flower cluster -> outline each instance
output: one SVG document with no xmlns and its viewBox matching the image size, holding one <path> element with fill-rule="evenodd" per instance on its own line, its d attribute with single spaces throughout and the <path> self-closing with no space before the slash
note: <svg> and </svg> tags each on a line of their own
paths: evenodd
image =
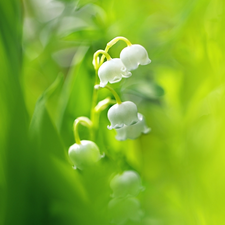
<svg viewBox="0 0 225 225">
<path fill-rule="evenodd" d="M 131 76 L 132 75 L 130 71 L 137 69 L 139 65 L 146 65 L 150 63 L 151 61 L 148 56 L 148 54 L 146 50 L 143 46 L 136 44 L 132 45 L 130 45 L 126 47 L 122 50 L 120 54 L 120 58 L 116 58 L 112 59 L 110 57 L 108 61 L 107 61 L 102 64 L 98 71 L 98 75 L 100 79 L 100 84 L 101 88 L 106 86 L 108 82 L 110 83 L 114 83 L 118 82 L 123 78 L 127 78 Z"/>
<path fill-rule="evenodd" d="M 109 215 L 112 223 L 118 224 L 122 224 L 121 225 L 125 223 L 129 220 L 138 222 L 141 218 L 143 214 L 142 210 L 140 208 L 140 203 L 138 199 L 136 197 L 143 189 L 141 182 L 140 176 L 134 171 L 124 171 L 122 174 L 118 174 L 114 176 L 110 183 L 110 186 L 113 192 L 111 201 L 110 201 L 108 205 Z"/>
<path fill-rule="evenodd" d="M 71 160 L 75 168 L 84 169 L 98 162 L 101 157 L 101 155 L 97 145 L 93 141 L 85 140 L 80 141 L 78 129 L 78 123 L 89 127 L 92 134 L 91 136 L 94 137 L 94 133 L 98 124 L 99 113 L 106 108 L 113 102 L 111 99 L 107 99 L 103 100 L 97 104 L 97 91 L 101 88 L 106 88 L 111 91 L 114 96 L 117 103 L 110 107 L 107 114 L 110 124 L 107 129 L 115 129 L 117 133 L 116 139 L 120 141 L 128 139 L 135 139 L 142 134 L 147 134 L 150 130 L 146 125 L 144 116 L 138 112 L 137 106 L 133 102 L 129 101 L 121 102 L 120 98 L 113 88 L 106 84 L 119 82 L 123 78 L 127 78 L 132 75 L 130 71 L 137 69 L 139 65 L 145 65 L 150 63 L 151 61 L 146 50 L 143 46 L 136 44 L 131 44 L 129 40 L 123 37 L 117 37 L 108 43 L 105 50 L 99 50 L 95 52 L 93 59 L 93 64 L 96 71 L 96 78 L 99 77 L 100 83 L 95 83 L 91 113 L 91 118 L 80 117 L 75 120 L 74 127 L 74 132 L 76 143 L 71 146 L 68 153 Z M 108 50 L 119 40 L 125 41 L 127 45 L 120 53 L 120 58 L 114 58 L 112 59 L 108 53 Z M 101 53 L 102 55 L 101 59 L 98 58 Z M 106 56 L 107 61 L 103 62 Z"/>
<path fill-rule="evenodd" d="M 144 116 L 138 112 L 137 106 L 132 101 L 126 101 L 122 102 L 119 96 L 116 92 L 108 83 L 114 83 L 118 82 L 123 78 L 127 78 L 131 76 L 131 71 L 137 69 L 139 65 L 145 65 L 151 62 L 147 52 L 143 46 L 136 44 L 132 45 L 126 38 L 118 37 L 108 43 L 105 50 L 98 50 L 94 55 L 93 62 L 96 74 L 96 81 L 94 88 L 90 119 L 86 117 L 78 117 L 74 122 L 74 134 L 76 143 L 70 146 L 68 153 L 70 159 L 73 164 L 73 168 L 81 170 L 91 169 L 103 157 L 100 153 L 99 147 L 95 144 L 95 135 L 96 131 L 99 127 L 99 114 L 110 105 L 112 105 L 109 109 L 107 113 L 108 118 L 111 124 L 108 126 L 108 130 L 115 129 L 117 133 L 116 139 L 120 141 L 128 139 L 135 139 L 143 133 L 146 134 L 151 130 L 146 125 Z M 137 196 L 143 189 L 140 177 L 135 171 L 124 171 L 123 173 L 115 175 L 111 181 L 110 184 L 112 191 L 111 199 L 108 205 L 108 211 L 111 222 L 120 225 L 124 224 L 128 221 L 139 222 L 143 214 Z M 120 58 L 116 58 L 112 59 L 108 53 L 108 50 L 119 40 L 125 41 L 128 45 L 120 52 Z M 113 95 L 116 99 L 107 98 L 97 103 L 97 91 L 102 88 L 107 88 Z M 79 124 L 86 126 L 90 129 L 90 134 L 91 140 L 80 140 L 78 129 Z M 99 57 L 100 53 L 102 55 L 101 60 Z M 106 57 L 107 61 L 103 62 Z"/>
<path fill-rule="evenodd" d="M 100 87 L 105 87 L 109 83 L 114 83 L 118 82 L 123 78 L 127 78 L 132 75 L 130 71 L 137 69 L 139 65 L 148 65 L 151 61 L 148 56 L 146 49 L 142 46 L 137 44 L 132 45 L 129 41 L 125 40 L 128 46 L 123 49 L 120 54 L 120 58 L 116 58 L 112 59 L 106 52 L 107 61 L 105 62 L 99 67 L 98 74 L 100 81 Z M 144 116 L 137 111 L 137 106 L 133 102 L 127 101 L 125 102 L 118 102 L 109 109 L 108 114 L 108 118 L 111 123 L 108 129 L 116 129 L 117 133 L 116 139 L 121 141 L 128 139 L 135 139 L 143 133 L 146 134 L 151 130 L 146 125 Z M 103 53 L 103 51 L 100 52 Z"/>
</svg>

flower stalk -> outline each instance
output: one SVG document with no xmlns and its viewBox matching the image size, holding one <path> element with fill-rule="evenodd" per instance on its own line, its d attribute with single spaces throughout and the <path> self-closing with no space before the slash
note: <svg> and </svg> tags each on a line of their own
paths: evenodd
<svg viewBox="0 0 225 225">
<path fill-rule="evenodd" d="M 109 42 L 107 44 L 105 50 L 105 52 L 108 52 L 110 48 L 114 45 L 119 41 L 120 41 L 120 40 L 125 42 L 127 45 L 127 46 L 131 46 L 132 45 L 130 41 L 126 38 L 121 36 L 120 36 L 118 37 L 117 37 L 113 39 Z M 105 57 L 103 54 L 100 61 L 100 66 L 104 61 Z"/>
<path fill-rule="evenodd" d="M 108 110 L 108 117 L 112 125 L 108 128 L 117 130 L 117 139 L 122 140 L 129 138 L 134 139 L 142 133 L 147 133 L 147 128 L 144 119 L 140 119 L 136 116 L 142 114 L 138 114 L 136 105 L 131 102 L 122 102 L 118 94 L 111 86 L 107 85 L 107 83 L 111 83 L 111 84 L 119 82 L 123 78 L 128 78 L 132 75 L 130 71 L 136 69 L 139 64 L 146 65 L 152 61 L 148 58 L 148 54 L 143 46 L 137 44 L 133 45 L 127 38 L 119 36 L 113 39 L 107 43 L 105 50 L 99 50 L 94 53 L 93 59 L 93 63 L 95 71 L 95 82 L 93 92 L 91 110 L 90 115 L 90 119 L 86 117 L 80 117 L 75 120 L 73 128 L 74 132 L 75 141 L 79 146 L 81 142 L 78 130 L 79 123 L 91 129 L 91 140 L 95 141 L 95 134 L 98 128 L 99 120 L 99 116 L 100 112 L 106 108 L 111 104 L 116 104 Z M 109 49 L 119 41 L 122 41 L 126 43 L 127 47 L 122 50 L 120 54 L 120 58 L 112 58 L 108 53 Z M 97 105 L 98 97 L 98 89 L 105 88 L 109 90 L 113 95 L 115 99 L 107 98 L 101 101 Z M 131 127 L 134 131 L 132 133 L 130 130 Z M 107 61 L 103 62 L 106 57 Z M 102 55 L 100 59 L 99 55 Z M 98 83 L 100 79 L 100 85 Z"/>
<path fill-rule="evenodd" d="M 101 62 L 99 65 L 99 61 L 98 58 L 99 60 L 98 56 L 101 54 L 105 57 L 106 57 L 107 60 L 111 60 L 111 59 L 110 55 L 105 51 L 103 50 L 99 50 L 95 52 L 94 55 L 93 59 L 94 65 L 95 70 L 98 70 L 99 66 L 100 68 Z"/>
<path fill-rule="evenodd" d="M 74 122 L 73 128 L 74 130 L 74 135 L 75 141 L 77 144 L 81 144 L 80 138 L 78 130 L 78 125 L 81 124 L 89 128 L 92 128 L 93 124 L 91 120 L 89 118 L 85 117 L 78 117 Z"/>
</svg>

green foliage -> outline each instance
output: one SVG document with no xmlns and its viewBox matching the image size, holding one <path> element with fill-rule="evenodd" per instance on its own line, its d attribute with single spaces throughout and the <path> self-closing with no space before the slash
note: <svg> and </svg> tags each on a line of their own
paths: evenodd
<svg viewBox="0 0 225 225">
<path fill-rule="evenodd" d="M 62 0 L 53 2 L 32 0 L 20 1 L 11 0 L 0 2 L 0 170 L 0 225 L 23 224 L 90 224 L 103 225 L 108 224 L 107 205 L 111 199 L 110 180 L 115 173 L 128 169 L 138 170 L 146 190 L 138 195 L 144 215 L 142 221 L 138 224 L 149 225 L 165 224 L 186 225 L 200 224 L 204 225 L 221 224 L 225 221 L 224 212 L 225 187 L 224 176 L 225 145 L 224 140 L 225 112 L 224 101 L 225 89 L 224 68 L 225 34 L 224 27 L 225 21 L 223 0 L 178 1 L 116 0 L 103 1 L 99 0 L 87 1 Z M 133 43 L 139 43 L 147 49 L 152 63 L 132 72 L 132 76 L 128 79 L 112 85 L 120 94 L 123 100 L 131 100 L 137 104 L 140 112 L 145 115 L 147 123 L 152 131 L 136 140 L 116 141 L 114 132 L 107 129 L 108 122 L 105 110 L 100 116 L 99 130 L 96 135 L 96 142 L 101 152 L 106 155 L 97 166 L 88 171 L 74 171 L 67 155 L 68 148 L 74 143 L 73 130 L 73 120 L 80 116 L 90 116 L 90 112 L 95 73 L 92 63 L 93 54 L 96 50 L 105 48 L 106 43 L 116 36 L 125 36 Z M 112 57 L 119 57 L 119 53 L 125 45 L 119 42 L 109 52 Z M 88 130 L 80 126 L 80 138 L 86 140 L 90 138 Z M 100 90 L 98 97 L 100 101 L 111 94 L 106 90 Z M 126 224 L 137 224 L 133 221 Z"/>
</svg>

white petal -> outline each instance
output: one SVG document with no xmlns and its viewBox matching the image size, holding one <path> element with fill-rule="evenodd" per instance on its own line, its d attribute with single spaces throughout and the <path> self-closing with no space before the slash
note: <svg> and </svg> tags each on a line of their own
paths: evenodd
<svg viewBox="0 0 225 225">
<path fill-rule="evenodd" d="M 148 54 L 146 50 L 143 46 L 137 44 L 133 44 L 135 45 L 128 46 L 121 51 L 120 56 L 121 60 L 129 72 L 137 68 L 139 64 L 144 65 L 146 65 L 150 63 L 151 61 L 148 56 Z"/>
<path fill-rule="evenodd" d="M 68 153 L 70 158 L 74 165 L 74 167 L 76 167 L 80 169 L 84 169 L 92 165 L 98 161 L 101 157 L 100 152 L 98 147 L 94 142 L 86 140 L 82 140 L 81 143 L 82 144 L 76 144 L 76 143 L 70 147 Z"/>
<path fill-rule="evenodd" d="M 132 125 L 127 126 L 127 125 L 122 126 L 124 127 L 118 128 L 116 129 L 117 133 L 116 139 L 121 141 L 122 140 L 131 139 L 135 139 L 139 137 L 142 133 L 147 134 L 151 129 L 146 126 L 145 120 L 142 114 L 138 113 L 138 122 Z"/>
<path fill-rule="evenodd" d="M 100 79 L 100 86 L 103 87 L 109 82 L 110 83 L 114 83 L 119 82 L 122 78 L 123 77 L 127 77 L 131 76 L 131 73 L 127 71 L 127 69 L 119 58 L 115 58 L 113 59 L 112 59 L 103 63 L 100 67 L 98 71 L 98 75 Z"/>
<path fill-rule="evenodd" d="M 108 111 L 108 118 L 111 123 L 111 126 L 108 126 L 108 129 L 119 128 L 123 127 L 125 125 L 129 125 L 137 122 L 138 120 L 137 111 L 137 107 L 133 102 L 127 101 L 125 102 L 120 103 L 122 104 L 116 104 L 111 107 Z"/>
</svg>

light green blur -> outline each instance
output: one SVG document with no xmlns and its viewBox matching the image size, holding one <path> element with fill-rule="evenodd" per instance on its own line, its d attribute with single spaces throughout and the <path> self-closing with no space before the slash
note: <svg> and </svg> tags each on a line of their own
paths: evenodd
<svg viewBox="0 0 225 225">
<path fill-rule="evenodd" d="M 147 0 L 82 0 L 78 1 L 68 0 L 49 1 L 45 0 L 9 0 L 0 2 L 0 225 L 38 225 L 42 224 L 53 225 L 108 225 L 107 205 L 111 199 L 112 191 L 109 184 L 113 174 L 126 170 L 135 170 L 140 174 L 145 191 L 138 195 L 144 215 L 141 222 L 129 222 L 125 225 L 225 225 L 225 58 L 225 48 L 225 4 L 223 0 L 201 0 L 195 1 L 163 0 L 159 1 Z M 90 117 L 93 89 L 95 82 L 95 72 L 92 62 L 94 53 L 100 49 L 105 49 L 108 42 L 118 36 L 123 36 L 133 44 L 139 44 L 145 47 L 152 62 L 133 71 L 131 77 L 111 86 L 116 90 L 123 101 L 132 101 L 136 103 L 139 111 L 144 115 L 151 132 L 137 139 L 120 142 L 115 139 L 116 132 L 108 130 L 107 109 L 101 112 L 98 130 L 94 136 L 101 153 L 105 153 L 105 157 L 92 171 L 74 171 L 68 156 L 68 149 L 74 142 L 73 125 L 75 118 L 83 116 Z M 123 42 L 117 42 L 108 52 L 112 58 L 118 57 L 121 50 L 127 45 Z M 87 140 L 91 138 L 88 128 L 79 126 L 80 140 Z M 99 90 L 99 102 L 112 94 L 108 90 Z"/>
</svg>

